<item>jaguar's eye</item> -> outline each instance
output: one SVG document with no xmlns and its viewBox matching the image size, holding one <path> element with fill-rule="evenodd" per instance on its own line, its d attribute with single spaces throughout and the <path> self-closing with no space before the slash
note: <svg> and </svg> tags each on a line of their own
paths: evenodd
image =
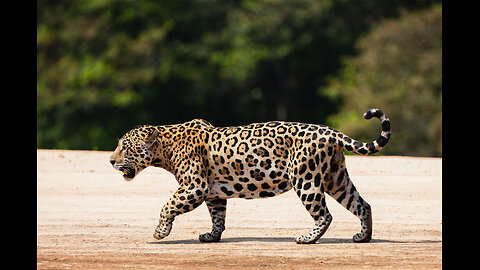
<svg viewBox="0 0 480 270">
<path fill-rule="evenodd" d="M 120 145 L 120 153 L 124 153 L 126 150 L 126 149 L 125 145 L 121 144 Z"/>
</svg>

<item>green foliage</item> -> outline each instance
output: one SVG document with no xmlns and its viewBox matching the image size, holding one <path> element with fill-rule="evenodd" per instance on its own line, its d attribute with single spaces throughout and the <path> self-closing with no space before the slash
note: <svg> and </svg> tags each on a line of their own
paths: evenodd
<svg viewBox="0 0 480 270">
<path fill-rule="evenodd" d="M 359 55 L 344 60 L 344 66 L 337 76 L 330 79 L 325 91 L 333 98 L 341 99 L 341 105 L 338 113 L 329 117 L 329 124 L 343 131 L 353 137 L 367 141 L 377 137 L 379 130 L 377 122 L 367 124 L 361 120 L 362 113 L 368 108 L 377 107 L 383 109 L 392 122 L 392 138 L 385 152 L 403 155 L 434 156 L 441 156 L 442 152 L 442 36 L 442 5 L 437 5 L 428 10 L 411 13 L 404 12 L 399 19 L 387 20 L 373 28 L 371 32 L 358 41 Z"/>
<path fill-rule="evenodd" d="M 116 139 L 138 124 L 167 124 L 203 118 L 218 126 L 243 124 L 271 120 L 281 120 L 317 123 L 325 123 L 327 117 L 338 110 L 342 93 L 334 94 L 325 88 L 327 76 L 333 75 L 342 65 L 341 57 L 356 55 L 355 42 L 375 24 L 383 19 L 399 16 L 399 9 L 414 10 L 429 7 L 434 0 L 419 1 L 401 0 L 382 1 L 374 0 L 350 1 L 269 0 L 257 1 L 252 0 L 138 1 L 103 0 L 63 1 L 37 0 L 37 148 L 91 149 L 110 150 L 115 147 Z M 388 112 L 390 108 L 381 108 Z"/>
</svg>

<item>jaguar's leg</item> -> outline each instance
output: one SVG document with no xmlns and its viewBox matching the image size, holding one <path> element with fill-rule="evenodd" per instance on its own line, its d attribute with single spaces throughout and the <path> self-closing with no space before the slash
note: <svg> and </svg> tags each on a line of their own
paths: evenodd
<svg viewBox="0 0 480 270">
<path fill-rule="evenodd" d="M 227 199 L 206 199 L 206 203 L 212 219 L 212 231 L 204 234 L 199 235 L 199 240 L 202 242 L 216 242 L 220 241 L 222 233 L 225 229 L 225 222 Z"/>
<path fill-rule="evenodd" d="M 172 196 L 162 209 L 160 216 L 159 224 L 156 228 L 153 237 L 158 240 L 162 239 L 167 236 L 168 236 L 171 230 L 173 222 L 176 216 L 190 211 L 202 204 L 205 199 L 205 195 L 208 192 L 202 191 L 200 186 L 191 189 L 181 185 L 174 195 Z"/>
<path fill-rule="evenodd" d="M 307 210 L 314 220 L 315 224 L 313 230 L 307 235 L 302 235 L 295 238 L 296 243 L 301 244 L 313 244 L 326 232 L 333 218 L 331 214 L 330 214 L 326 205 L 323 189 L 320 184 L 313 181 L 305 181 L 301 178 L 294 178 L 292 185 Z"/>
<path fill-rule="evenodd" d="M 352 240 L 355 242 L 370 242 L 372 235 L 372 214 L 370 205 L 361 197 L 350 179 L 344 161 L 339 166 L 337 171 L 334 173 L 326 180 L 325 185 L 326 192 L 330 195 L 343 206 L 359 218 L 361 222 L 361 232 L 354 235 Z"/>
</svg>

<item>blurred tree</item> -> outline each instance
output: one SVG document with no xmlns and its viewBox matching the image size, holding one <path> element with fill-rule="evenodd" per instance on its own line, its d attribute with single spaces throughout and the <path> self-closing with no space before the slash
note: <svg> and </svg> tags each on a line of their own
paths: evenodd
<svg viewBox="0 0 480 270">
<path fill-rule="evenodd" d="M 428 156 L 442 156 L 442 14 L 442 4 L 433 6 L 430 10 L 409 13 L 404 11 L 399 19 L 388 20 L 379 24 L 367 35 L 358 41 L 359 55 L 344 61 L 344 66 L 336 77 L 331 78 L 327 87 L 321 91 L 329 93 L 331 97 L 341 100 L 341 105 L 338 113 L 329 117 L 329 124 L 357 139 L 369 141 L 377 137 L 380 129 L 378 122 L 372 121 L 367 125 L 366 121 L 361 120 L 363 112 L 370 108 L 381 108 L 391 120 L 392 126 L 392 138 L 385 152 L 403 155 Z"/>
<path fill-rule="evenodd" d="M 137 124 L 163 124 L 176 123 L 202 117 L 217 126 L 242 124 L 270 120 L 281 120 L 324 123 L 329 114 L 336 112 L 339 100 L 329 96 L 322 90 L 326 77 L 341 67 L 341 56 L 356 54 L 355 42 L 359 36 L 367 32 L 372 24 L 384 18 L 397 17 L 400 9 L 413 10 L 427 7 L 438 0 L 413 1 L 409 0 L 377 1 L 373 0 L 353 1 L 336 0 L 314 1 L 247 0 L 141 1 L 96 0 L 72 1 L 37 0 L 37 148 L 93 149 L 110 150 L 116 145 L 115 140 Z"/>
</svg>

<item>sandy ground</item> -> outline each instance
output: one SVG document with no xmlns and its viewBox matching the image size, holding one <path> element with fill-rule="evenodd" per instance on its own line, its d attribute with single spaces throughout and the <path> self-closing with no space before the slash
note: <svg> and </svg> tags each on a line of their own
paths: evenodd
<svg viewBox="0 0 480 270">
<path fill-rule="evenodd" d="M 194 269 L 220 268 L 243 269 L 271 268 L 304 269 L 331 268 L 353 269 L 366 268 L 423 269 L 442 268 L 442 159 L 434 158 L 346 156 L 350 175 L 361 195 L 371 205 L 373 212 L 373 239 L 368 243 L 354 243 L 351 237 L 361 229 L 359 220 L 331 198 L 327 196 L 327 204 L 333 217 L 333 223 L 323 237 L 315 245 L 298 245 L 293 240 L 295 236 L 308 233 L 313 226 L 313 221 L 293 191 L 272 198 L 252 200 L 232 199 L 228 200 L 226 228 L 220 243 L 200 243 L 197 235 L 209 231 L 211 227 L 210 219 L 207 208 L 203 205 L 191 212 L 178 217 L 175 221 L 171 234 L 159 242 L 152 237 L 162 206 L 178 187 L 173 176 L 161 168 L 147 168 L 131 182 L 124 181 L 121 172 L 113 170 L 108 162 L 110 152 L 43 150 L 37 150 L 37 269 L 153 269 L 187 268 Z"/>
</svg>

